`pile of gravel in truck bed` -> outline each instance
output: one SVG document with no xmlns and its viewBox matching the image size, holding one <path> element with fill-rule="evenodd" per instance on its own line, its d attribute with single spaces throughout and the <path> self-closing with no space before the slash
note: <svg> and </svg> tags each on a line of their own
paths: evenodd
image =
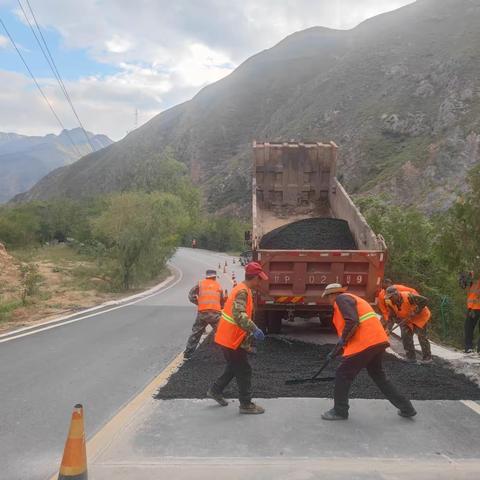
<svg viewBox="0 0 480 480">
<path fill-rule="evenodd" d="M 260 245 L 260 249 L 285 250 L 356 250 L 357 246 L 348 225 L 348 221 L 332 218 L 312 218 L 298 221 L 278 228 L 264 235 L 261 240 Z"/>
<path fill-rule="evenodd" d="M 312 376 L 318 369 L 333 345 L 317 345 L 294 341 L 284 341 L 268 336 L 266 341 L 258 346 L 258 353 L 249 357 L 253 368 L 253 393 L 256 398 L 298 397 L 332 398 L 334 382 L 293 385 L 284 385 L 287 379 Z M 386 354 L 384 364 L 387 375 L 399 390 L 409 398 L 416 400 L 480 400 L 480 388 L 466 377 L 453 371 L 445 361 L 435 357 L 433 365 L 416 365 L 409 364 L 390 354 Z M 213 382 L 223 371 L 225 363 L 220 347 L 214 344 L 210 336 L 198 349 L 190 360 L 184 364 L 156 394 L 156 399 L 195 398 L 206 398 L 206 392 Z M 350 398 L 379 399 L 385 398 L 364 370 L 352 385 Z M 234 379 L 224 393 L 227 398 L 237 398 L 237 389 Z M 339 363 L 336 359 L 324 372 L 324 376 L 333 376 Z"/>
</svg>

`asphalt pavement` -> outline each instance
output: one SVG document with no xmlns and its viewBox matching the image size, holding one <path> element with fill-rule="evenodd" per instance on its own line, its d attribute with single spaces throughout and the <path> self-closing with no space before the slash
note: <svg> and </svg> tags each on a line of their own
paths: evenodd
<svg viewBox="0 0 480 480">
<path fill-rule="evenodd" d="M 78 321 L 63 324 L 19 338 L 12 337 L 0 344 L 0 455 L 1 461 L 0 480 L 46 480 L 58 469 L 74 403 L 82 403 L 85 409 L 87 437 L 91 437 L 128 402 L 150 382 L 183 349 L 194 319 L 195 310 L 187 301 L 187 292 L 202 276 L 207 268 L 217 268 L 219 261 L 225 262 L 225 255 L 200 250 L 180 249 L 172 260 L 175 270 L 175 278 L 160 292 L 136 303 L 114 309 L 106 308 L 83 319 L 81 314 L 76 317 Z M 223 276 L 224 287 L 232 288 L 228 276 Z"/>
<path fill-rule="evenodd" d="M 212 478 L 251 479 L 360 479 L 364 480 L 465 479 L 477 478 L 480 467 L 480 404 L 472 400 L 460 401 L 431 400 L 414 402 L 419 414 L 413 419 L 402 419 L 387 401 L 375 399 L 353 399 L 351 418 L 345 422 L 323 422 L 319 415 L 332 405 L 332 400 L 319 398 L 271 398 L 258 400 L 268 411 L 259 417 L 239 415 L 237 400 L 224 409 L 210 400 L 185 399 L 153 400 L 152 395 L 179 363 L 179 353 L 183 350 L 196 310 L 187 302 L 187 292 L 208 268 L 215 268 L 228 257 L 200 250 L 180 249 L 174 259 L 175 277 L 164 289 L 143 299 L 68 319 L 64 324 L 49 324 L 48 330 L 42 328 L 0 338 L 0 480 L 47 480 L 58 469 L 73 404 L 83 403 L 86 415 L 87 449 L 95 453 L 89 456 L 89 479 L 94 480 L 114 479 L 123 480 Z M 220 278 L 231 289 L 230 270 Z"/>
</svg>

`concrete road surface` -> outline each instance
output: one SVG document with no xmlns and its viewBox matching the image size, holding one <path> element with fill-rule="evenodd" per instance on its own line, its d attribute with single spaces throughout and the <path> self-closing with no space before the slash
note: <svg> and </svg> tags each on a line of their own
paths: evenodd
<svg viewBox="0 0 480 480">
<path fill-rule="evenodd" d="M 199 279 L 207 268 L 217 268 L 219 261 L 225 262 L 226 256 L 200 250 L 180 249 L 171 263 L 178 269 L 175 278 L 168 289 L 137 303 L 110 311 L 101 312 L 84 319 L 18 338 L 14 336 L 0 338 L 0 480 L 45 480 L 58 468 L 69 424 L 72 406 L 77 403 L 84 403 L 87 435 L 91 437 L 126 403 L 141 390 L 183 349 L 193 322 L 195 310 L 187 301 L 187 292 Z M 228 276 L 223 276 L 224 287 L 232 288 Z"/>
<path fill-rule="evenodd" d="M 89 476 L 92 480 L 112 479 L 121 480 L 153 480 L 167 478 L 178 480 L 243 479 L 265 480 L 274 479 L 305 480 L 309 479 L 336 480 L 471 480 L 480 474 L 480 405 L 475 403 L 478 412 L 459 401 L 422 401 L 414 402 L 419 414 L 413 419 L 405 419 L 398 416 L 395 408 L 385 400 L 351 400 L 350 420 L 338 422 L 321 421 L 320 414 L 332 406 L 332 399 L 283 398 L 258 401 L 266 408 L 266 414 L 258 416 L 247 416 L 238 414 L 238 402 L 232 402 L 228 407 L 221 407 L 208 400 L 149 400 L 136 416 L 90 465 Z"/>
</svg>

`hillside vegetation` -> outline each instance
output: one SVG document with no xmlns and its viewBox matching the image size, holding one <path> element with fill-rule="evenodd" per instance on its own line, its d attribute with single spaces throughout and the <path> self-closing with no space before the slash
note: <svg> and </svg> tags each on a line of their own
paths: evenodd
<svg viewBox="0 0 480 480">
<path fill-rule="evenodd" d="M 151 157 L 169 146 L 178 160 L 187 165 L 192 179 L 204 191 L 210 211 L 249 214 L 251 146 L 252 139 L 334 140 L 341 148 L 339 173 L 350 192 L 361 194 L 384 194 L 386 203 L 401 205 L 416 205 L 428 212 L 446 209 L 466 187 L 467 171 L 479 162 L 480 132 L 480 64 L 477 57 L 480 50 L 480 3 L 476 0 L 420 0 L 394 12 L 375 17 L 348 31 L 313 28 L 291 35 L 274 47 L 250 58 L 226 78 L 205 88 L 191 100 L 162 113 L 118 143 L 47 176 L 17 201 L 46 199 L 62 196 L 78 198 L 124 190 L 147 171 Z"/>
<path fill-rule="evenodd" d="M 200 214 L 200 194 L 190 183 L 185 165 L 175 160 L 170 151 L 166 150 L 152 159 L 147 175 L 135 177 L 135 186 L 124 192 L 78 200 L 64 199 L 31 202 L 0 207 L 0 329 L 41 319 L 60 312 L 73 311 L 100 303 L 107 299 L 116 298 L 123 292 L 145 288 L 165 277 L 167 272 L 166 263 L 179 245 L 189 245 L 194 237 L 199 248 L 209 248 L 222 251 L 240 251 L 243 241 L 243 224 L 236 219 L 214 218 Z"/>
</svg>

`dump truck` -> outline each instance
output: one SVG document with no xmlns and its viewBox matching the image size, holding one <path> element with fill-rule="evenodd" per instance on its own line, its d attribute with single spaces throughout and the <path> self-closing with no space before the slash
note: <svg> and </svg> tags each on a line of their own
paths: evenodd
<svg viewBox="0 0 480 480">
<path fill-rule="evenodd" d="M 262 283 L 255 297 L 255 320 L 262 328 L 270 333 L 280 333 L 283 321 L 292 321 L 297 318 L 316 319 L 325 327 L 331 326 L 332 308 L 321 296 L 328 283 L 339 283 L 348 287 L 348 291 L 361 297 L 374 304 L 383 277 L 387 251 L 384 239 L 374 233 L 336 176 L 338 146 L 334 142 L 324 143 L 303 143 L 293 142 L 271 143 L 253 142 L 253 188 L 251 244 L 253 259 L 261 263 L 269 276 L 269 280 Z"/>
</svg>

